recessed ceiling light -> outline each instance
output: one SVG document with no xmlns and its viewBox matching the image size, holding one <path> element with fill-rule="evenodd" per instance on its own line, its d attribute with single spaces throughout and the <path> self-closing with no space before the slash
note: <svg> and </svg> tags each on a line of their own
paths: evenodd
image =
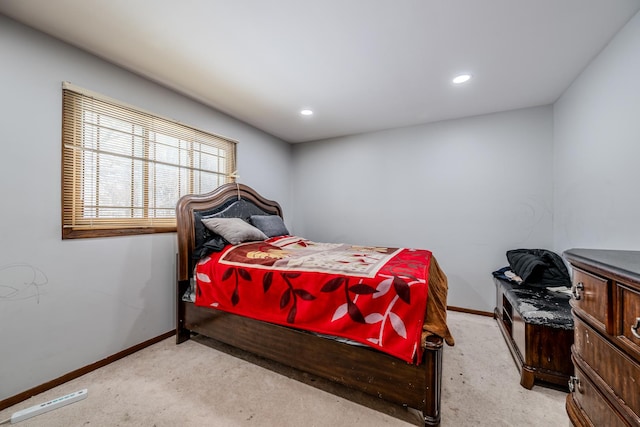
<svg viewBox="0 0 640 427">
<path fill-rule="evenodd" d="M 308 116 L 313 115 L 313 111 L 309 109 L 304 109 L 300 111 L 300 114 L 303 115 Z"/>
<path fill-rule="evenodd" d="M 451 81 L 455 84 L 461 84 L 467 82 L 471 77 L 471 75 L 467 74 L 462 74 L 457 76 Z"/>
</svg>

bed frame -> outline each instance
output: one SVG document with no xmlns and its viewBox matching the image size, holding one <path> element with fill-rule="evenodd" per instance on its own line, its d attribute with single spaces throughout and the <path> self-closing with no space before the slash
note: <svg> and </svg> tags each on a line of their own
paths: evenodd
<svg viewBox="0 0 640 427">
<path fill-rule="evenodd" d="M 183 196 L 176 207 L 178 244 L 176 299 L 177 303 L 176 340 L 178 344 L 189 339 L 192 333 L 197 333 L 259 356 L 360 391 L 386 401 L 421 411 L 425 425 L 437 426 L 440 422 L 443 339 L 437 336 L 430 336 L 427 340 L 421 365 L 409 364 L 394 357 L 370 348 L 350 345 L 324 338 L 302 331 L 198 306 L 182 300 L 182 296 L 188 289 L 194 263 L 192 256 L 195 246 L 195 213 L 211 212 L 236 200 L 241 199 L 254 205 L 265 213 L 282 216 L 280 204 L 266 199 L 245 184 L 226 184 L 207 194 Z"/>
</svg>

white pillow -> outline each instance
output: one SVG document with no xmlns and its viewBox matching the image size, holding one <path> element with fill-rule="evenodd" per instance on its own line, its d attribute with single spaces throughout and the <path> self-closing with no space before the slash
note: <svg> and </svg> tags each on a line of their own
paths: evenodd
<svg viewBox="0 0 640 427">
<path fill-rule="evenodd" d="M 256 241 L 268 239 L 267 237 L 262 231 L 239 218 L 209 218 L 207 219 L 202 219 L 202 222 L 208 229 L 221 236 L 230 243 L 235 245 L 245 241 Z"/>
</svg>

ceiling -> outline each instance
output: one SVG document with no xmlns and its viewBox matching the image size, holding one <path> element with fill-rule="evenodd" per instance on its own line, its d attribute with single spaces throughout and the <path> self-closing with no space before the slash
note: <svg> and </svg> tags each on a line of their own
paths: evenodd
<svg viewBox="0 0 640 427">
<path fill-rule="evenodd" d="M 626 22 L 640 9 L 639 0 L 237 0 L 0 0 L 0 13 L 92 53 L 230 115 L 288 142 L 300 142 L 553 103 Z M 459 73 L 472 74 L 470 82 L 456 86 L 450 80 Z M 313 116 L 299 115 L 302 108 L 313 109 Z"/>
</svg>

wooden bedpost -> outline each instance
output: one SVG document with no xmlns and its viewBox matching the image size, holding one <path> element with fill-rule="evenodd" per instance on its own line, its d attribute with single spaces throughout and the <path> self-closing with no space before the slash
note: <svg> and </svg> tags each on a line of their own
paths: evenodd
<svg viewBox="0 0 640 427">
<path fill-rule="evenodd" d="M 441 390 L 443 339 L 437 336 L 433 335 L 426 338 L 426 343 L 424 356 L 425 382 L 425 405 L 423 411 L 424 422 L 425 426 L 437 426 L 440 424 L 441 412 Z"/>
<path fill-rule="evenodd" d="M 179 256 L 177 253 L 176 257 L 177 261 L 176 266 L 176 306 L 176 344 L 182 343 L 190 338 L 190 331 L 184 327 L 185 313 L 185 304 L 182 300 L 182 297 L 189 287 L 189 280 L 180 280 L 178 270 Z"/>
</svg>

